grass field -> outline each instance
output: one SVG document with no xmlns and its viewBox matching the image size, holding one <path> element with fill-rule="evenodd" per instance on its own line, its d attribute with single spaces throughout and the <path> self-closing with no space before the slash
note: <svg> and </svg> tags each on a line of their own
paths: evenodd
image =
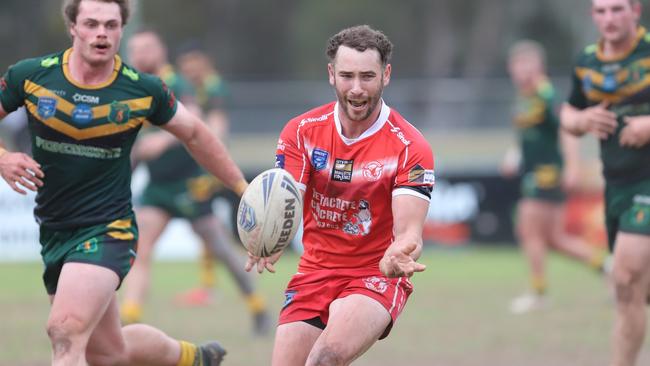
<svg viewBox="0 0 650 366">
<path fill-rule="evenodd" d="M 612 305 L 602 279 L 591 271 L 564 258 L 552 257 L 549 264 L 549 306 L 537 312 L 524 315 L 512 315 L 507 310 L 508 301 L 526 287 L 526 269 L 517 251 L 505 248 L 480 249 L 470 247 L 455 250 L 428 248 L 421 261 L 429 266 L 427 271 L 414 276 L 415 290 L 390 337 L 378 343 L 353 365 L 470 366 L 585 366 L 606 365 L 609 353 L 609 339 L 613 316 Z M 230 351 L 225 366 L 269 365 L 272 339 L 251 338 L 250 322 L 245 305 L 225 273 L 221 273 L 221 288 L 218 303 L 209 308 L 189 309 L 174 306 L 172 300 L 175 293 L 195 284 L 197 276 L 194 263 L 157 263 L 154 268 L 154 285 L 149 303 L 145 310 L 146 322 L 157 326 L 176 337 L 198 342 L 209 339 L 220 339 Z M 47 365 L 49 361 L 49 343 L 44 331 L 48 305 L 40 278 L 40 263 L 24 264 L 1 264 L 0 272 L 0 365 Z M 275 317 L 284 299 L 283 288 L 295 269 L 297 257 L 286 256 L 278 264 L 278 274 L 260 276 L 257 283 L 268 300 Z M 639 365 L 650 363 L 650 342 L 646 341 Z"/>
</svg>

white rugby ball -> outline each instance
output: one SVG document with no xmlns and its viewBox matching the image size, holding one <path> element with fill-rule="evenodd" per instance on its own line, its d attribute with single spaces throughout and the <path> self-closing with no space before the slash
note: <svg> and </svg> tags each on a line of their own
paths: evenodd
<svg viewBox="0 0 650 366">
<path fill-rule="evenodd" d="M 240 240 L 248 251 L 253 255 L 260 257 L 267 257 L 278 252 L 286 247 L 291 241 L 295 235 L 301 220 L 303 208 L 301 193 L 292 175 L 281 168 L 273 168 L 260 173 L 249 185 L 242 196 L 237 213 L 237 227 Z"/>
</svg>

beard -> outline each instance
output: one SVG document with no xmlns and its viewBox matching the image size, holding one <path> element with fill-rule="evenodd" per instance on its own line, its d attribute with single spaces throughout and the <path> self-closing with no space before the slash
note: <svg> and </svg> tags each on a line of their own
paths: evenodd
<svg viewBox="0 0 650 366">
<path fill-rule="evenodd" d="M 365 112 L 360 115 L 351 111 L 350 108 L 350 99 L 343 93 L 336 89 L 336 84 L 335 86 L 336 93 L 339 104 L 348 119 L 352 121 L 363 121 L 369 118 L 373 113 L 376 109 L 381 98 L 383 91 L 384 86 L 382 80 L 379 90 L 375 94 L 369 95 L 366 99 L 367 108 Z"/>
</svg>

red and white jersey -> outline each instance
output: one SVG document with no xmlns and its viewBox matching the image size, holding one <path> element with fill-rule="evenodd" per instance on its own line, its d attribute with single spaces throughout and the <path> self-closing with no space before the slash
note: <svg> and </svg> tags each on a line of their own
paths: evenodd
<svg viewBox="0 0 650 366">
<path fill-rule="evenodd" d="M 314 109 L 289 121 L 281 133 L 276 152 L 276 165 L 291 173 L 304 193 L 303 236 L 304 253 L 299 264 L 299 272 L 306 272 L 317 269 L 350 268 L 365 268 L 377 270 L 379 262 L 393 238 L 392 196 L 403 194 L 415 195 L 429 201 L 434 181 L 434 163 L 431 148 L 419 131 L 395 111 L 382 102 L 380 115 L 373 125 L 358 138 L 350 139 L 342 136 L 337 103 L 333 102 Z"/>
</svg>

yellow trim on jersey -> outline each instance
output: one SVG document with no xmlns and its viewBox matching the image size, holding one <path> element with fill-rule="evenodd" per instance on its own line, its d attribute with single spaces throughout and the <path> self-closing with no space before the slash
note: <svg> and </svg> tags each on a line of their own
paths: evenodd
<svg viewBox="0 0 650 366">
<path fill-rule="evenodd" d="M 136 111 L 149 109 L 151 105 L 153 100 L 152 95 L 147 97 L 119 101 L 120 104 L 127 104 L 131 111 Z M 98 106 L 92 108 L 93 114 L 93 118 L 99 118 L 106 117 L 110 114 L 111 104 L 106 104 Z"/>
<path fill-rule="evenodd" d="M 605 100 L 615 103 L 620 101 L 627 97 L 628 97 L 637 93 L 645 88 L 650 87 L 650 74 L 638 82 L 618 89 L 615 93 L 607 93 L 594 89 L 590 90 L 586 93 L 586 97 L 590 100 L 593 100 L 599 102 Z"/>
<path fill-rule="evenodd" d="M 120 240 L 133 240 L 134 238 L 134 234 L 129 232 L 123 232 L 111 231 L 113 232 L 108 232 L 107 235 L 113 238 Z"/>
<path fill-rule="evenodd" d="M 75 107 L 75 105 L 62 98 L 56 94 L 45 88 L 27 79 L 24 84 L 24 90 L 26 94 L 30 94 L 40 98 L 41 97 L 49 97 L 57 100 L 56 109 L 66 114 L 71 115 Z"/>
<path fill-rule="evenodd" d="M 57 100 L 57 110 L 71 116 L 74 109 L 75 105 L 47 89 L 39 85 L 28 80 L 25 81 L 24 89 L 26 93 L 39 97 L 49 97 Z M 152 95 L 147 97 L 139 98 L 120 101 L 121 104 L 126 104 L 131 111 L 145 110 L 150 108 L 153 100 Z M 100 105 L 92 108 L 93 118 L 101 118 L 106 117 L 110 114 L 111 103 Z"/>
<path fill-rule="evenodd" d="M 108 225 L 107 226 L 108 228 L 121 229 L 129 229 L 132 224 L 132 220 L 133 219 L 129 218 L 127 219 L 119 219 L 112 222 Z"/>
<path fill-rule="evenodd" d="M 635 39 L 628 49 L 618 54 L 608 57 L 603 54 L 603 43 L 602 38 L 598 43 L 597 47 L 596 54 L 597 59 L 603 62 L 609 62 L 618 61 L 622 60 L 626 58 L 635 50 L 641 39 L 643 39 L 646 33 L 646 29 L 642 26 L 639 26 L 637 30 L 637 34 Z"/>
<path fill-rule="evenodd" d="M 25 105 L 31 114 L 40 121 L 46 125 L 64 134 L 77 140 L 82 140 L 100 137 L 120 133 L 137 127 L 143 123 L 145 117 L 131 118 L 127 123 L 119 125 L 111 123 L 83 129 L 79 129 L 55 117 L 44 119 L 38 115 L 37 106 L 30 101 L 26 101 Z"/>
<path fill-rule="evenodd" d="M 577 77 L 582 80 L 588 75 L 594 85 L 603 86 L 605 76 L 601 73 L 590 68 L 584 67 L 576 67 L 575 70 Z M 630 67 L 634 66 L 638 66 L 646 68 L 650 68 L 650 58 L 645 58 L 640 60 L 633 63 L 627 67 L 616 72 L 615 76 L 617 83 L 621 84 L 626 81 L 629 77 Z"/>
<path fill-rule="evenodd" d="M 120 56 L 116 54 L 114 57 L 114 64 L 113 71 L 110 77 L 104 82 L 100 84 L 92 85 L 88 85 L 80 83 L 74 80 L 69 69 L 68 62 L 73 49 L 69 48 L 64 52 L 63 57 L 62 68 L 64 75 L 69 82 L 75 86 L 79 88 L 90 90 L 94 90 L 104 88 L 108 86 L 114 82 L 122 65 L 122 62 Z"/>
</svg>

